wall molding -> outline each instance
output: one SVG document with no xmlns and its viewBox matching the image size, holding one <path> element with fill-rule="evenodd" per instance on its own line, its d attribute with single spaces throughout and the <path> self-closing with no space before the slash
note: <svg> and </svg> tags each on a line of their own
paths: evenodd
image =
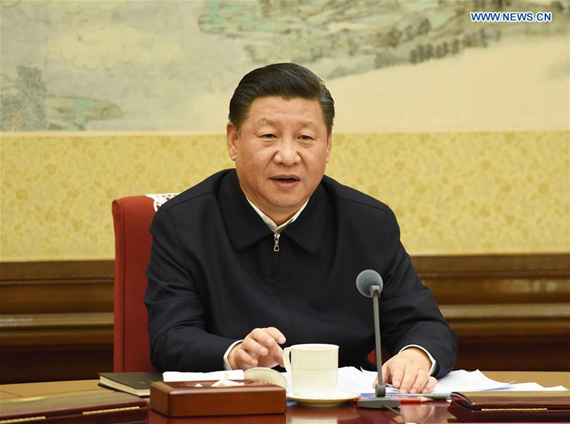
<svg viewBox="0 0 570 424">
<path fill-rule="evenodd" d="M 457 334 L 460 344 L 458 368 L 496 370 L 570 370 L 567 354 L 570 348 L 570 254 L 545 254 L 434 256 L 414 256 L 412 260 L 422 280 L 433 292 L 446 319 Z M 0 370 L 0 383 L 66 379 L 97 378 L 97 373 L 112 370 L 114 260 L 87 261 L 0 262 L 0 360 L 4 365 Z M 542 352 L 549 351 L 549 364 L 532 360 Z M 47 371 L 42 354 L 54 364 Z"/>
</svg>

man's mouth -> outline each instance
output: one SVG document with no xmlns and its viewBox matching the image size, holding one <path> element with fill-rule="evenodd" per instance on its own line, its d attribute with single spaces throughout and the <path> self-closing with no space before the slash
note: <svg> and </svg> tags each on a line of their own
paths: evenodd
<svg viewBox="0 0 570 424">
<path fill-rule="evenodd" d="M 300 178 L 298 176 L 294 175 L 279 175 L 277 176 L 271 177 L 271 179 L 276 181 L 286 183 L 290 183 L 295 182 L 300 180 Z"/>
</svg>

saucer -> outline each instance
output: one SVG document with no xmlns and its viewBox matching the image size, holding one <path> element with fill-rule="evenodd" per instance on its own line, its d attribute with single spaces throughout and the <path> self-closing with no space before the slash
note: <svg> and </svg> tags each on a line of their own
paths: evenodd
<svg viewBox="0 0 570 424">
<path fill-rule="evenodd" d="M 349 391 L 337 390 L 332 394 L 328 396 L 318 397 L 307 397 L 295 395 L 294 393 L 290 392 L 286 395 L 289 400 L 295 401 L 302 405 L 316 407 L 330 407 L 339 405 L 346 401 L 359 398 L 361 397 L 361 393 L 353 391 Z"/>
</svg>

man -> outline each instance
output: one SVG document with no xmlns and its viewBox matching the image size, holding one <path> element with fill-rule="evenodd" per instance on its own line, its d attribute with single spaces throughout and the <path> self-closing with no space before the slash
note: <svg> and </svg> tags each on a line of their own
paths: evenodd
<svg viewBox="0 0 570 424">
<path fill-rule="evenodd" d="M 324 176 L 331 150 L 334 102 L 323 82 L 308 69 L 294 64 L 276 64 L 253 70 L 241 80 L 231 100 L 226 147 L 237 169 L 221 171 L 169 201 L 159 209 L 152 224 L 153 244 L 150 264 L 147 271 L 149 283 L 144 303 L 148 306 L 152 361 L 157 370 L 205 371 L 282 365 L 282 346 L 303 343 L 331 343 L 339 345 L 339 366 L 367 366 L 366 356 L 374 347 L 372 301 L 360 295 L 355 286 L 356 275 L 364 269 L 375 269 L 384 279 L 384 289 L 381 296 L 382 343 L 393 355 L 383 366 L 385 380 L 404 392 L 426 393 L 435 387 L 437 377 L 447 374 L 455 364 L 457 349 L 455 336 L 446 323 L 427 288 L 422 285 L 399 239 L 399 229 L 392 211 L 380 202 Z"/>
</svg>

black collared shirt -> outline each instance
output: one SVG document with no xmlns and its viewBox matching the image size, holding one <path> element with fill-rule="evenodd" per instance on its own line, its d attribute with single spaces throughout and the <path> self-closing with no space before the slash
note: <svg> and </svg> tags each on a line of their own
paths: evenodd
<svg viewBox="0 0 570 424">
<path fill-rule="evenodd" d="M 278 252 L 274 252 L 274 235 L 249 204 L 241 189 L 234 169 L 218 173 L 166 203 L 158 211 L 151 227 L 153 246 L 147 274 L 149 281 L 145 301 L 148 307 L 152 362 L 158 370 L 207 371 L 223 369 L 223 354 L 231 343 L 245 337 L 253 328 L 275 326 L 287 337 L 286 345 L 305 343 L 331 343 L 339 345 L 339 366 L 366 366 L 366 353 L 374 349 L 374 330 L 371 300 L 362 296 L 355 287 L 356 276 L 364 269 L 375 269 L 384 279 L 384 289 L 381 296 L 381 309 L 383 345 L 394 354 L 408 344 L 422 345 L 433 355 L 439 366 L 437 376 L 444 375 L 454 367 L 457 351 L 455 336 L 445 322 L 428 289 L 422 285 L 399 239 L 399 231 L 393 212 L 379 201 L 324 177 L 301 215 L 281 232 Z"/>
</svg>

